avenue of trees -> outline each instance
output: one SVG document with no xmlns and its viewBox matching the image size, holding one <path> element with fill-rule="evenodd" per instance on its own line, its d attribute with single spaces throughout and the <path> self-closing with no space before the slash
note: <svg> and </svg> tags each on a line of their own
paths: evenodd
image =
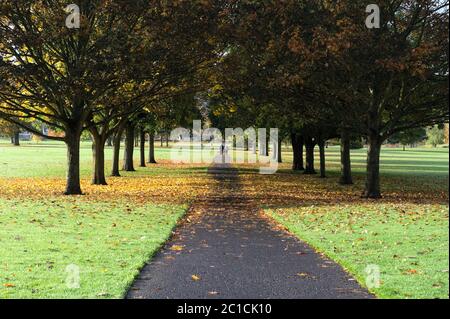
<svg viewBox="0 0 450 319">
<path fill-rule="evenodd" d="M 125 135 L 124 170 L 133 171 L 133 151 L 136 135 L 140 136 L 141 166 L 145 166 L 145 135 L 149 136 L 150 150 L 147 162 L 154 163 L 154 134 L 181 125 L 189 125 L 202 116 L 197 106 L 199 100 L 205 102 L 213 125 L 219 127 L 276 127 L 280 129 L 280 140 L 291 140 L 294 153 L 293 169 L 315 175 L 314 150 L 319 147 L 321 176 L 326 177 L 325 142 L 338 137 L 341 142 L 341 184 L 352 184 L 350 149 L 353 142 L 364 139 L 368 146 L 366 185 L 362 196 L 380 198 L 380 150 L 383 143 L 391 139 L 402 140 L 425 133 L 419 129 L 448 123 L 448 1 L 432 0 L 380 0 L 380 28 L 367 28 L 366 0 L 321 0 L 253 1 L 247 0 L 161 1 L 77 1 L 81 11 L 80 29 L 66 28 L 65 2 L 60 0 L 14 1 L 0 0 L 0 118 L 15 129 L 19 128 L 38 135 L 45 135 L 39 127 L 43 124 L 64 134 L 44 137 L 63 141 L 67 146 L 68 169 L 66 195 L 81 194 L 79 170 L 80 140 L 83 132 L 89 132 L 93 141 L 93 184 L 106 185 L 104 148 L 108 140 L 114 144 L 113 176 L 120 176 L 119 158 L 120 142 Z"/>
</svg>

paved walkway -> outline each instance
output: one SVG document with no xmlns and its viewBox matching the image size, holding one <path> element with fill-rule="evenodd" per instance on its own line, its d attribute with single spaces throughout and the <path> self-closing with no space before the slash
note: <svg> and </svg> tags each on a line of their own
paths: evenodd
<svg viewBox="0 0 450 319">
<path fill-rule="evenodd" d="M 218 182 L 212 195 L 198 201 L 192 208 L 186 220 L 177 230 L 173 238 L 152 260 L 143 270 L 129 292 L 127 298 L 176 299 L 229 298 L 235 299 L 270 298 L 296 299 L 301 298 L 371 298 L 372 296 L 359 286 L 356 281 L 346 274 L 340 266 L 318 254 L 306 244 L 283 231 L 276 229 L 267 221 L 258 215 L 258 209 L 243 196 L 240 190 L 238 173 L 235 169 L 216 166 L 209 171 Z"/>
</svg>

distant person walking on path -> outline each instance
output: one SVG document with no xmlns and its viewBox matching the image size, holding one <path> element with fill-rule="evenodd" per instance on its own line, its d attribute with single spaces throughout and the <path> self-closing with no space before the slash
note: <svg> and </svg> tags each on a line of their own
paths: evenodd
<svg viewBox="0 0 450 319">
<path fill-rule="evenodd" d="M 221 146 L 220 147 L 221 162 L 223 163 L 227 163 L 228 153 L 228 147 L 225 142 L 222 142 Z"/>
</svg>

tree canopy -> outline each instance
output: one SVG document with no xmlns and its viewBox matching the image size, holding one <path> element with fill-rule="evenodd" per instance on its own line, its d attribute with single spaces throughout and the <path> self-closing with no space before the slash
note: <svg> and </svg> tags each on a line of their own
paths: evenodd
<svg viewBox="0 0 450 319">
<path fill-rule="evenodd" d="M 65 2 L 60 0 L 2 1 L 0 7 L 0 118 L 36 134 L 45 135 L 38 125 L 45 124 L 65 134 L 46 137 L 66 142 L 68 151 L 67 194 L 81 194 L 79 171 L 80 135 L 89 130 L 94 142 L 94 184 L 105 184 L 103 151 L 106 140 L 113 137 L 119 140 L 125 129 L 129 140 L 133 137 L 133 127 L 137 124 L 154 134 L 156 129 L 167 130 L 205 115 L 198 113 L 198 104 L 203 103 L 213 124 L 222 129 L 230 126 L 280 128 L 280 139 L 290 138 L 294 149 L 294 169 L 303 169 L 303 147 L 306 147 L 306 173 L 314 173 L 314 147 L 318 144 L 321 152 L 321 177 L 325 176 L 324 141 L 338 136 L 341 140 L 342 183 L 351 184 L 350 155 L 351 139 L 364 137 L 368 145 L 367 175 L 364 196 L 374 198 L 381 197 L 379 172 L 380 148 L 386 140 L 420 128 L 448 122 L 448 1 L 424 0 L 383 0 L 378 3 L 381 12 L 379 28 L 368 28 L 365 22 L 367 2 L 359 0 L 327 1 L 291 0 L 157 1 L 79 1 L 80 28 L 67 28 Z M 113 176 L 118 174 L 118 149 L 115 149 Z"/>
</svg>

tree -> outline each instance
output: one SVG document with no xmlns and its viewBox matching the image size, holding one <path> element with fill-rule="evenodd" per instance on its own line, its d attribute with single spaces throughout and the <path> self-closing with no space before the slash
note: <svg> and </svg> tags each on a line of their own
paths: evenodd
<svg viewBox="0 0 450 319">
<path fill-rule="evenodd" d="M 207 68 L 217 56 L 214 34 L 220 23 L 222 4 L 209 1 L 194 3 L 179 1 L 79 1 L 81 24 L 79 29 L 68 29 L 63 25 L 66 14 L 63 10 L 65 3 L 59 0 L 53 1 L 32 1 L 0 2 L 0 98 L 8 105 L 0 108 L 0 116 L 36 134 L 43 134 L 34 127 L 25 123 L 24 119 L 32 118 L 64 131 L 64 137 L 46 137 L 64 141 L 68 148 L 68 172 L 66 194 L 81 194 L 79 171 L 79 154 L 80 136 L 83 130 L 88 129 L 94 138 L 94 184 L 106 184 L 103 171 L 103 154 L 104 143 L 114 130 L 106 127 L 115 119 L 129 116 L 121 111 L 127 106 L 134 107 L 127 114 L 133 114 L 136 108 L 144 107 L 140 100 L 164 96 L 167 92 L 163 89 L 177 85 L 184 87 L 189 84 L 180 82 L 189 74 L 200 68 Z M 131 82 L 137 84 L 137 89 L 125 104 L 104 102 L 116 95 Z"/>
<path fill-rule="evenodd" d="M 0 135 L 6 135 L 10 137 L 11 139 L 11 143 L 15 145 L 16 146 L 20 146 L 20 135 L 19 137 L 20 131 L 20 127 L 10 122 L 3 120 L 0 117 Z"/>
<path fill-rule="evenodd" d="M 314 48 L 307 50 L 304 44 L 312 42 L 311 32 L 319 23 L 311 13 L 316 7 L 312 2 L 302 1 L 268 1 L 264 2 L 240 1 L 232 7 L 230 15 L 230 24 L 235 31 L 231 37 L 227 34 L 230 45 L 220 62 L 213 82 L 220 92 L 212 97 L 213 113 L 221 114 L 212 118 L 216 127 L 226 127 L 231 123 L 236 127 L 278 127 L 280 140 L 290 136 L 294 153 L 294 162 L 293 169 L 303 170 L 302 155 L 304 138 L 299 132 L 308 116 L 303 113 L 305 101 L 310 97 L 304 94 L 305 82 L 314 70 L 315 56 L 322 48 Z M 259 153 L 267 155 L 267 149 L 261 149 Z"/>
<path fill-rule="evenodd" d="M 139 132 L 140 150 L 140 167 L 146 167 L 145 145 L 146 141 L 146 133 L 144 129 L 144 127 L 140 126 L 139 128 Z"/>
<path fill-rule="evenodd" d="M 343 24 L 348 30 L 347 37 L 352 40 L 347 54 L 342 56 L 341 65 L 349 71 L 347 80 L 340 81 L 342 85 L 351 88 L 353 92 L 350 96 L 354 99 L 354 104 L 364 111 L 360 121 L 363 125 L 368 142 L 368 153 L 366 183 L 364 196 L 370 198 L 381 198 L 379 165 L 381 145 L 390 137 L 397 133 L 411 129 L 442 123 L 448 119 L 448 39 L 447 35 L 448 15 L 448 2 L 427 0 L 413 1 L 379 1 L 383 19 L 379 29 L 367 29 L 356 12 L 362 12 L 367 4 L 363 1 L 347 1 L 336 7 L 335 15 L 346 16 Z"/>
<path fill-rule="evenodd" d="M 434 126 L 429 128 L 428 128 L 426 132 L 427 138 L 428 143 L 434 147 L 436 147 L 441 144 L 444 144 L 445 139 L 445 135 L 444 130 L 437 125 Z"/>
<path fill-rule="evenodd" d="M 132 120 L 128 120 L 126 123 L 125 132 L 125 147 L 123 165 L 123 166 L 122 170 L 131 172 L 135 171 L 133 154 L 135 145 L 135 124 Z"/>
<path fill-rule="evenodd" d="M 353 180 L 351 172 L 351 159 L 350 148 L 351 150 L 350 144 L 351 142 L 348 129 L 343 129 L 341 135 L 340 143 L 341 161 L 341 176 L 339 182 L 343 185 L 349 185 L 353 184 Z"/>
<path fill-rule="evenodd" d="M 113 135 L 113 159 L 111 175 L 112 176 L 116 177 L 120 177 L 119 165 L 120 157 L 120 145 L 121 143 L 124 130 L 127 123 L 125 120 L 121 121 L 121 122 L 119 126 L 114 130 Z"/>
<path fill-rule="evenodd" d="M 147 34 L 142 40 L 142 47 L 136 68 L 133 73 L 137 75 L 135 81 L 140 84 L 134 91 L 139 92 L 131 100 L 134 109 L 137 104 L 136 114 L 144 114 L 144 119 L 151 116 L 157 123 L 153 122 L 150 131 L 150 161 L 155 163 L 154 152 L 154 133 L 157 128 L 163 128 L 166 133 L 175 125 L 182 124 L 190 119 L 188 115 L 191 108 L 178 109 L 178 102 L 187 96 L 192 96 L 201 88 L 204 82 L 200 79 L 203 71 L 213 66 L 218 57 L 217 50 L 222 45 L 216 38 L 221 25 L 220 20 L 222 10 L 224 10 L 223 3 L 211 1 L 196 2 L 178 1 L 173 2 L 159 1 L 157 5 L 153 4 L 158 10 L 150 9 L 143 22 Z M 138 123 L 134 120 L 130 120 L 126 127 L 129 142 L 126 143 L 124 170 L 135 170 L 132 163 L 133 153 L 133 147 L 131 143 L 131 129 Z M 113 175 L 118 175 L 118 159 L 119 145 L 115 149 Z M 145 123 L 141 123 L 142 129 L 147 130 Z M 141 166 L 146 164 L 142 160 L 144 156 L 141 156 Z M 142 150 L 146 145 L 141 145 L 141 154 Z"/>
<path fill-rule="evenodd" d="M 445 123 L 444 127 L 444 131 L 445 135 L 444 143 L 448 145 L 449 143 L 449 136 L 450 138 L 449 134 L 450 136 L 449 131 L 449 123 Z"/>
<path fill-rule="evenodd" d="M 155 131 L 152 129 L 150 129 L 148 134 L 149 142 L 148 164 L 155 164 L 157 163 L 155 155 Z"/>
<path fill-rule="evenodd" d="M 292 131 L 291 136 L 291 140 L 293 152 L 293 165 L 292 169 L 295 171 L 303 171 L 304 169 L 303 155 L 304 141 L 304 137 Z"/>
<path fill-rule="evenodd" d="M 40 130 L 24 120 L 33 119 L 64 132 L 64 137 L 46 136 L 46 138 L 64 141 L 67 146 L 68 169 L 66 189 L 65 193 L 72 195 L 81 194 L 79 167 L 79 157 L 80 137 L 87 121 L 102 107 L 97 101 L 107 94 L 111 94 L 127 80 L 127 58 L 132 56 L 136 22 L 142 15 L 141 1 L 132 2 L 116 1 L 112 2 L 83 0 L 78 2 L 81 14 L 81 24 L 79 29 L 69 29 L 63 24 L 67 14 L 64 10 L 66 3 L 60 0 L 50 1 L 39 0 L 34 2 L 24 1 L 1 1 L 0 6 L 0 98 L 6 106 L 0 104 L 0 115 L 9 121 L 37 135 L 44 135 Z"/>
<path fill-rule="evenodd" d="M 426 139 L 427 135 L 427 131 L 423 128 L 416 128 L 414 129 L 406 130 L 393 135 L 393 136 L 387 140 L 391 143 L 399 143 L 404 146 L 403 147 L 403 151 L 407 145 L 413 145 L 417 143 L 421 142 Z"/>
</svg>

